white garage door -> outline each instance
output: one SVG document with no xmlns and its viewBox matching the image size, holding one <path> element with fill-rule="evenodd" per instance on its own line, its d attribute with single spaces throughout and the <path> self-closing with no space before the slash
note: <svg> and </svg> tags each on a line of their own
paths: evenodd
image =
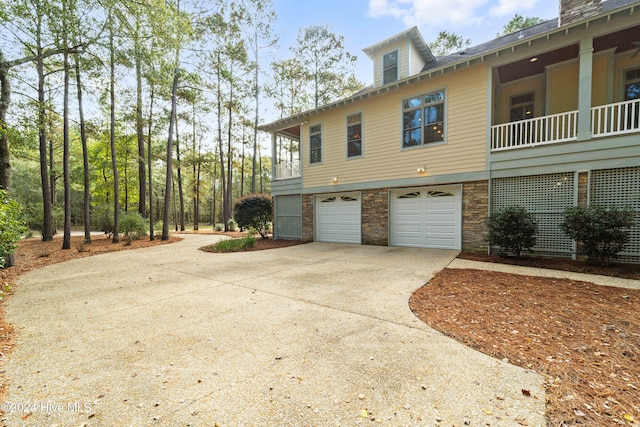
<svg viewBox="0 0 640 427">
<path fill-rule="evenodd" d="M 315 241 L 326 242 L 361 243 L 361 201 L 359 193 L 350 193 L 348 194 L 333 194 L 316 196 L 316 218 Z"/>
<path fill-rule="evenodd" d="M 439 187 L 437 188 L 429 188 L 398 190 L 391 192 L 390 238 L 392 246 L 401 246 L 450 249 L 461 250 L 461 187 Z"/>
</svg>

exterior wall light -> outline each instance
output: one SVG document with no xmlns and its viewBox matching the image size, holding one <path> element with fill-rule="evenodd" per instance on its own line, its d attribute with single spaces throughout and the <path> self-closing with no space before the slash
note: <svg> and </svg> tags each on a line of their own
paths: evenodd
<svg viewBox="0 0 640 427">
<path fill-rule="evenodd" d="M 417 169 L 417 173 L 422 175 L 426 173 L 426 167 L 424 166 L 419 166 Z"/>
<path fill-rule="evenodd" d="M 337 183 L 339 179 L 338 180 L 338 176 L 335 176 L 331 178 L 331 182 L 333 183 Z"/>
</svg>

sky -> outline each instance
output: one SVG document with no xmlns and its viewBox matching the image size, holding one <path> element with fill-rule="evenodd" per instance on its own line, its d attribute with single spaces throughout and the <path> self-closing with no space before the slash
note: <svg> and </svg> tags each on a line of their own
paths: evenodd
<svg viewBox="0 0 640 427">
<path fill-rule="evenodd" d="M 344 36 L 346 50 L 359 58 L 355 76 L 367 85 L 373 82 L 373 64 L 362 49 L 416 25 L 427 43 L 434 40 L 440 31 L 447 30 L 472 41 L 473 46 L 493 39 L 516 13 L 526 17 L 538 17 L 546 20 L 558 17 L 559 0 L 320 0 L 272 0 L 278 19 L 275 29 L 280 38 L 278 51 L 271 54 L 280 58 L 291 57 L 288 47 L 294 45 L 299 29 L 311 25 L 328 25 L 334 33 Z"/>
</svg>

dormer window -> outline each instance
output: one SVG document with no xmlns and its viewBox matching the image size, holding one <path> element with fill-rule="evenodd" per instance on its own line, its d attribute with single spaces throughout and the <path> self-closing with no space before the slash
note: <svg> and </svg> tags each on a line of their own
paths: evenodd
<svg viewBox="0 0 640 427">
<path fill-rule="evenodd" d="M 398 80 L 398 50 L 388 53 L 383 56 L 383 84 L 391 83 Z"/>
</svg>

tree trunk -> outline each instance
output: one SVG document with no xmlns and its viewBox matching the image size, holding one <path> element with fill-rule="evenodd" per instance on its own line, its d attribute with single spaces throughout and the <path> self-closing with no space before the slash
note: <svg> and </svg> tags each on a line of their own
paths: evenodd
<svg viewBox="0 0 640 427">
<path fill-rule="evenodd" d="M 244 194 L 244 187 L 245 165 L 245 134 L 244 136 L 245 129 L 243 125 L 242 151 L 241 152 L 241 174 L 240 185 L 241 183 L 240 190 L 240 196 L 241 198 Z"/>
<path fill-rule="evenodd" d="M 110 137 L 111 159 L 113 173 L 114 205 L 114 213 L 113 232 L 112 243 L 119 243 L 119 188 L 117 162 L 115 142 L 115 56 L 114 37 L 112 23 L 110 27 L 109 41 L 110 45 L 110 121 Z"/>
<path fill-rule="evenodd" d="M 68 42 L 66 28 L 63 22 L 63 45 L 65 49 L 63 56 L 64 92 L 63 99 L 63 175 L 64 197 L 64 223 L 63 242 L 62 249 L 66 250 L 71 248 L 71 192 L 69 164 L 70 158 L 69 135 L 69 55 L 67 49 Z M 63 3 L 63 18 L 66 18 L 67 13 L 64 0 Z"/>
<path fill-rule="evenodd" d="M 255 114 L 254 129 L 252 166 L 251 187 L 251 194 L 255 193 L 256 183 L 256 163 L 257 157 L 258 135 L 259 113 L 259 87 L 258 83 L 259 75 L 259 68 L 258 53 L 259 49 L 258 40 L 258 33 L 256 32 L 254 41 L 256 49 L 255 52 L 255 62 L 256 66 L 255 71 Z"/>
<path fill-rule="evenodd" d="M 7 125 L 6 120 L 6 116 L 10 103 L 11 88 L 8 74 L 10 67 L 5 58 L 2 50 L 0 47 L 0 129 L 6 129 Z M 8 144 L 8 137 L 6 132 L 0 132 L 0 188 L 5 189 L 9 189 L 10 185 L 10 160 Z"/>
<path fill-rule="evenodd" d="M 224 155 L 222 137 L 222 101 L 221 78 L 222 72 L 220 63 L 221 57 L 219 50 L 217 53 L 217 62 L 216 66 L 217 76 L 217 105 L 218 137 L 219 159 L 221 167 L 221 182 L 222 186 L 221 188 L 223 196 L 223 219 L 225 231 L 228 231 L 228 220 L 226 217 L 226 210 L 224 207 L 224 201 L 227 185 L 225 173 Z"/>
<path fill-rule="evenodd" d="M 151 87 L 150 96 L 149 118 L 148 125 L 147 163 L 148 169 L 148 180 L 149 202 L 149 219 L 150 239 L 151 241 L 155 240 L 154 231 L 154 210 L 152 205 L 153 201 L 152 168 L 152 124 L 154 100 L 154 87 L 152 83 Z"/>
<path fill-rule="evenodd" d="M 194 213 L 193 224 L 193 229 L 198 231 L 199 227 L 199 188 L 201 157 L 200 148 L 200 144 L 198 144 L 197 159 L 193 164 L 194 186 L 193 213 Z M 192 128 L 193 137 L 192 141 L 193 145 L 193 152 L 196 153 L 196 103 L 194 100 L 193 105 L 193 130 Z"/>
<path fill-rule="evenodd" d="M 83 160 L 84 194 L 84 205 L 83 209 L 84 229 L 84 243 L 91 243 L 90 213 L 91 209 L 90 175 L 86 131 L 84 116 L 83 105 L 81 76 L 79 62 L 79 54 L 76 53 L 74 57 L 75 61 L 78 107 L 79 112 L 80 130 Z"/>
<path fill-rule="evenodd" d="M 171 195 L 172 174 L 173 140 L 173 135 L 176 117 L 177 94 L 179 75 L 179 49 L 176 53 L 176 57 L 174 74 L 172 91 L 171 108 L 169 126 L 167 148 L 166 168 L 165 191 L 165 196 L 163 214 L 163 227 L 162 240 L 169 240 L 169 234 L 170 207 Z"/>
<path fill-rule="evenodd" d="M 142 93 L 142 75 L 141 52 L 139 36 L 139 19 L 137 16 L 136 21 L 136 35 L 134 40 L 136 53 L 135 57 L 136 79 L 136 126 L 138 149 L 138 164 L 139 186 L 139 212 L 143 217 L 147 217 L 146 200 L 146 181 L 145 158 L 144 129 L 142 105 L 143 104 Z"/>
<path fill-rule="evenodd" d="M 233 99 L 233 83 L 230 81 L 230 92 L 229 96 L 228 119 L 227 146 L 227 186 L 223 204 L 225 220 L 225 223 L 228 223 L 232 216 L 232 131 L 233 117 L 232 113 Z"/>
<path fill-rule="evenodd" d="M 179 219 L 180 231 L 185 231 L 185 223 L 184 200 L 183 187 L 182 180 L 181 165 L 180 148 L 178 128 L 177 118 L 176 120 L 175 126 L 176 130 L 176 158 L 177 174 L 178 186 L 179 208 Z"/>
<path fill-rule="evenodd" d="M 42 49 L 38 45 L 39 58 L 36 63 L 38 78 L 38 121 L 40 170 L 43 201 L 43 224 L 42 241 L 51 241 L 53 238 L 52 213 L 52 206 L 50 180 L 50 173 L 47 155 L 46 117 L 45 112 L 45 89 L 44 64 L 40 54 Z"/>
</svg>

